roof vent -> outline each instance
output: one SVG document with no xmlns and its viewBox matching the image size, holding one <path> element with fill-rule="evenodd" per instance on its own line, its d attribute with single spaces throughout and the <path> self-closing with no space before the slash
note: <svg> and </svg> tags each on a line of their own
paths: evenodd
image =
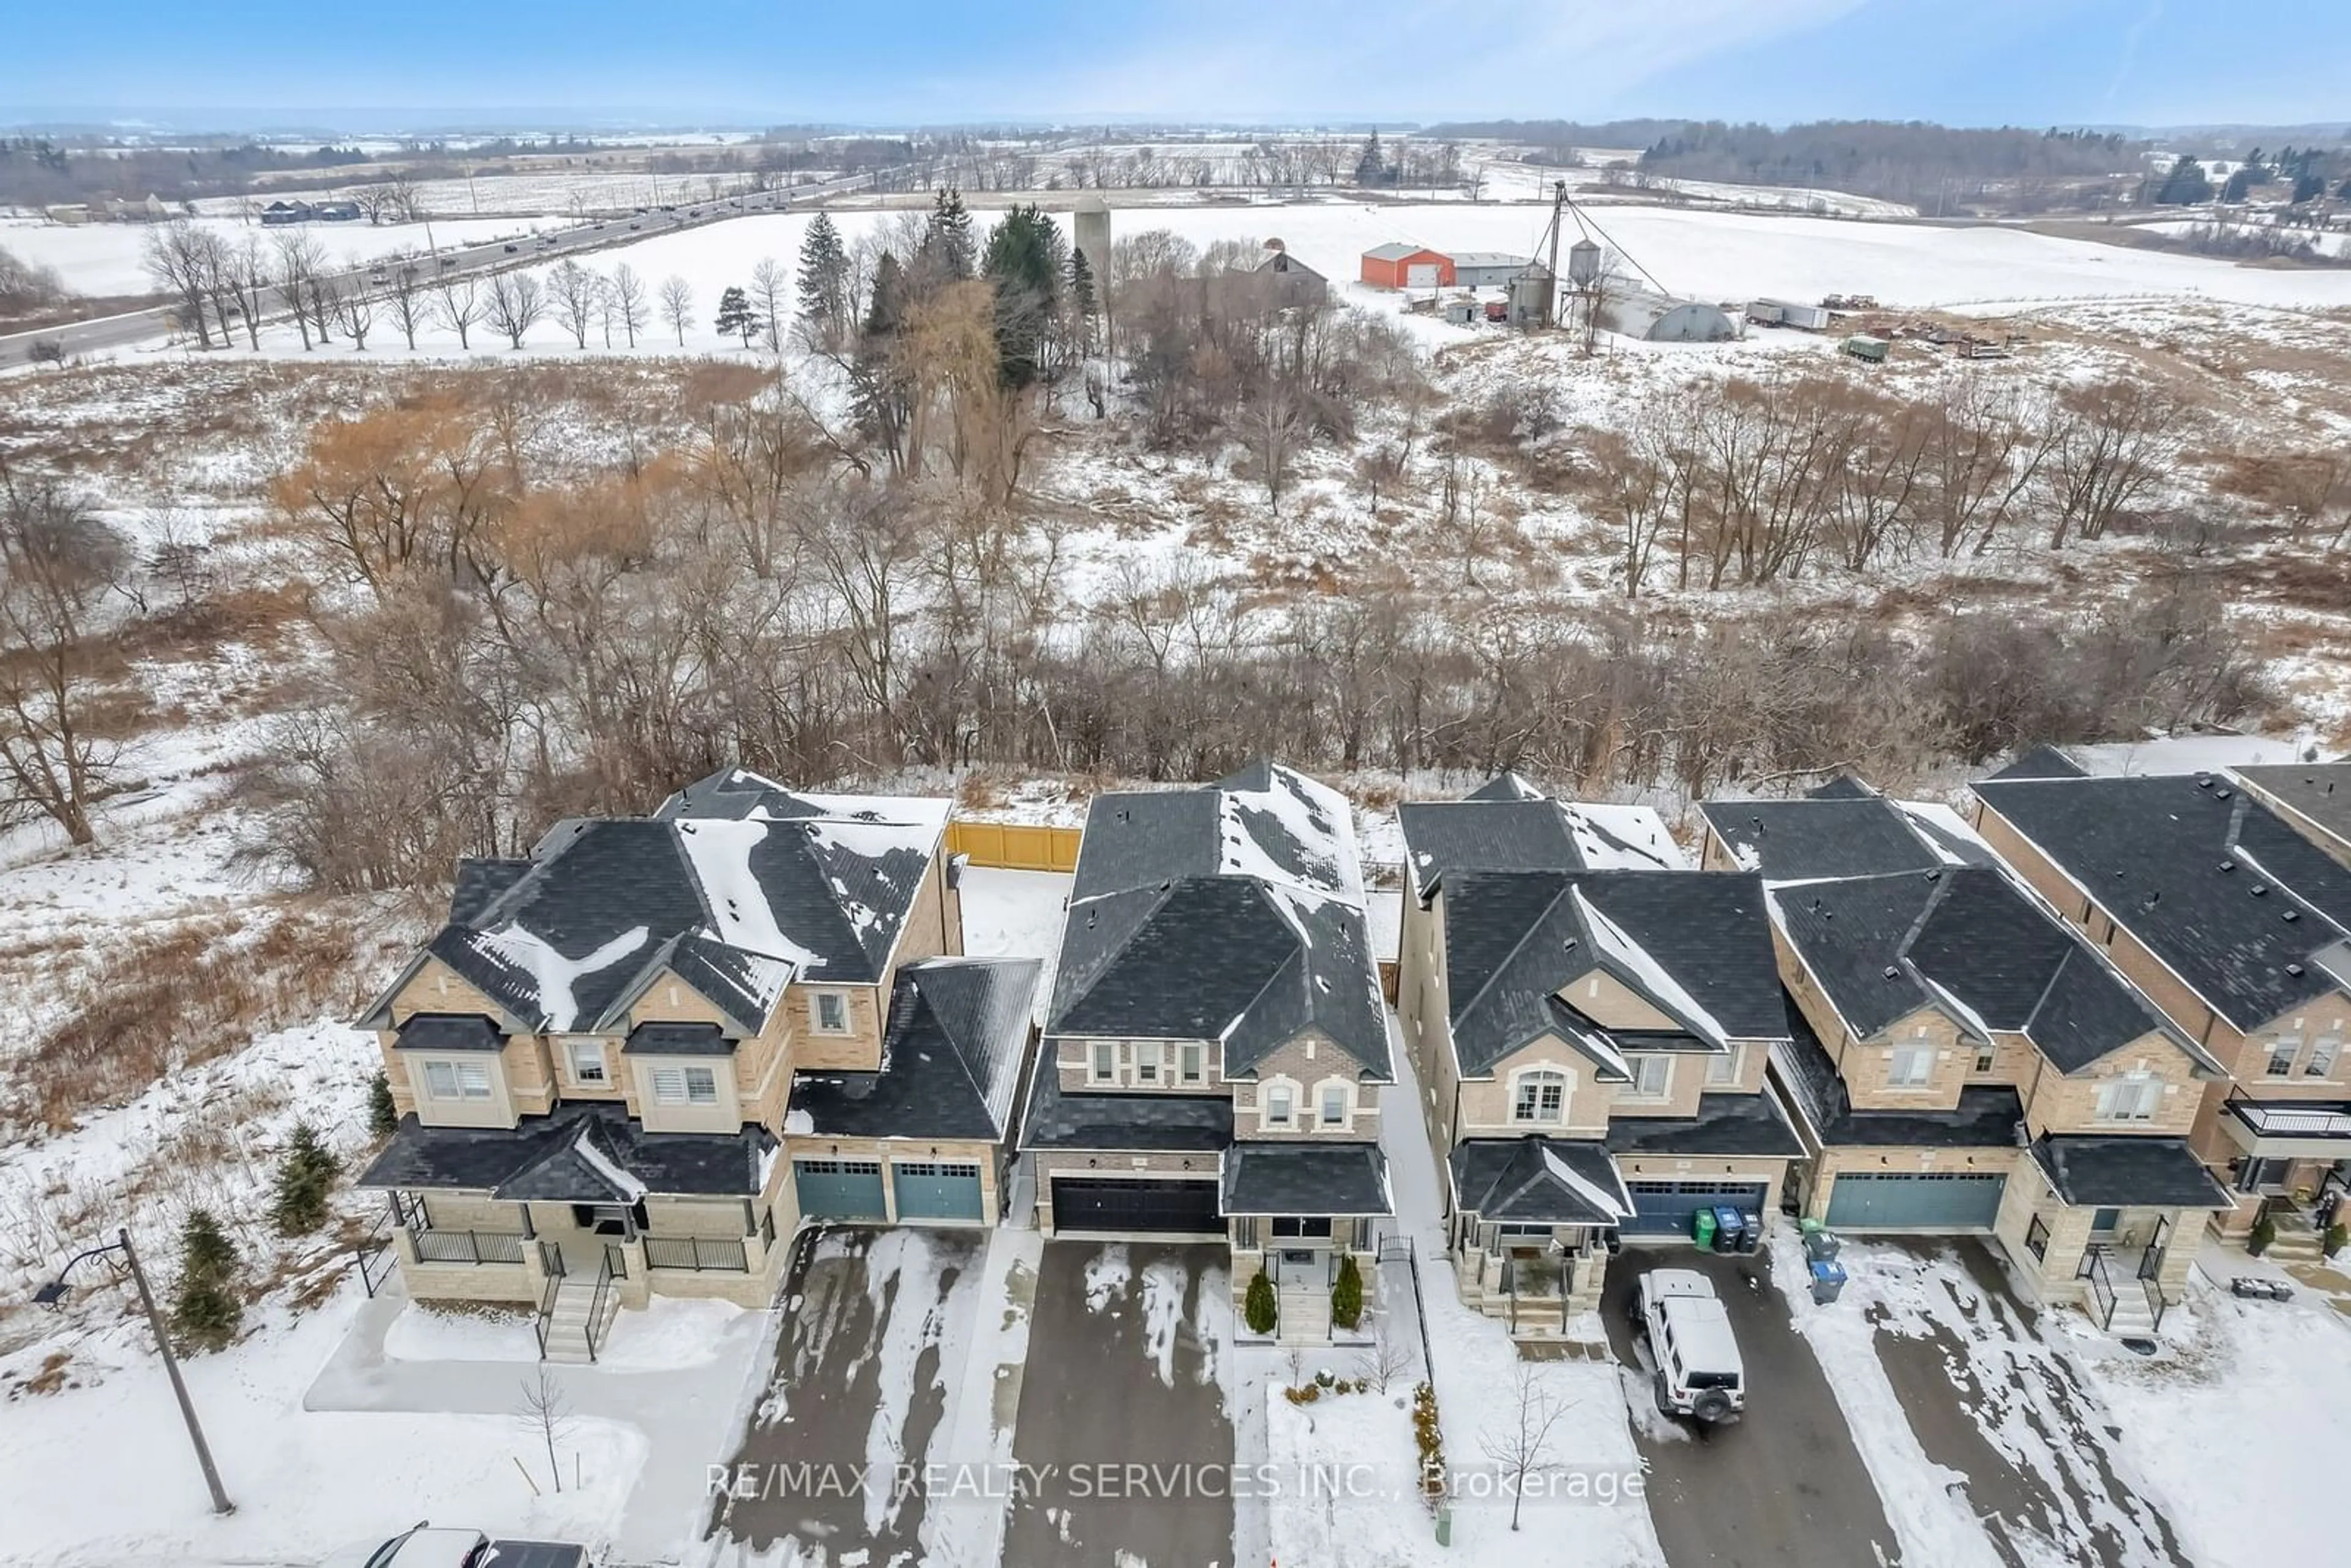
<svg viewBox="0 0 2351 1568">
<path fill-rule="evenodd" d="M 2197 775 L 2197 784 L 2199 789 L 2211 789 L 2214 781 L 2210 773 Z"/>
<path fill-rule="evenodd" d="M 2224 860 L 2217 866 L 2220 872 L 2225 873 L 2233 872 L 2236 868 L 2234 861 Z"/>
<path fill-rule="evenodd" d="M 1896 966 L 1887 965 L 1883 971 L 1884 977 L 1890 979 L 1899 978 L 1899 971 Z"/>
<path fill-rule="evenodd" d="M 2304 973 L 2304 966 L 2298 962 L 2290 962 L 2284 967 L 2287 975 L 2299 977 Z"/>
<path fill-rule="evenodd" d="M 2160 895 L 2159 890 L 2149 890 L 2143 902 L 2147 907 L 2153 907 L 2159 903 Z"/>
<path fill-rule="evenodd" d="M 1128 808 L 1121 807 L 1115 811 L 1115 819 L 1122 823 L 1130 821 L 1130 812 Z"/>
<path fill-rule="evenodd" d="M 2283 911 L 2283 918 L 2288 922 L 2294 922 L 2299 920 L 2299 911 L 2290 908 Z"/>
<path fill-rule="evenodd" d="M 2265 895 L 2269 890 L 2266 884 L 2256 883 L 2250 889 L 2252 895 L 2258 897 Z"/>
<path fill-rule="evenodd" d="M 1579 938 L 1570 935 L 1564 941 L 1562 945 L 1562 951 L 1573 951 L 1579 946 Z"/>
<path fill-rule="evenodd" d="M 2215 799 L 2225 800 L 2231 798 L 2232 791 L 2227 789 L 2220 789 L 2215 791 Z"/>
<path fill-rule="evenodd" d="M 1930 883 L 1939 882 L 1942 873 L 1938 868 L 1928 870 L 1925 873 L 1925 879 Z"/>
</svg>

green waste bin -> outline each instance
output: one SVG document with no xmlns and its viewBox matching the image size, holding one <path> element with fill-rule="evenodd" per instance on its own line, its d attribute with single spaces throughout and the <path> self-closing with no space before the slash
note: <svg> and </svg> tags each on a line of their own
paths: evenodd
<svg viewBox="0 0 2351 1568">
<path fill-rule="evenodd" d="M 1713 1247 L 1717 1227 L 1715 1214 L 1710 1207 L 1698 1207 L 1693 1215 L 1693 1239 L 1699 1250 L 1710 1250 Z"/>
</svg>

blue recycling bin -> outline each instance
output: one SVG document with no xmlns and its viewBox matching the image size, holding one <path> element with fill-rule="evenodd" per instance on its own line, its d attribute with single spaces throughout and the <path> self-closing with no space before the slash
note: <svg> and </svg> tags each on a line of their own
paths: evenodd
<svg viewBox="0 0 2351 1568">
<path fill-rule="evenodd" d="M 1838 1300 L 1847 1278 L 1846 1272 L 1841 1264 L 1833 1260 L 1813 1260 L 1809 1267 L 1812 1299 L 1815 1304 L 1825 1305 L 1834 1303 Z"/>
<path fill-rule="evenodd" d="M 1731 1253 L 1742 1250 L 1741 1242 L 1744 1233 L 1744 1225 L 1740 1210 L 1731 1206 L 1715 1207 L 1715 1250 L 1720 1253 Z"/>
</svg>

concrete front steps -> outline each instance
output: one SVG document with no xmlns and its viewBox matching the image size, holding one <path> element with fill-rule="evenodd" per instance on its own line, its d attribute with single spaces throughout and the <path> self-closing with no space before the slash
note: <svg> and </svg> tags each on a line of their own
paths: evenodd
<svg viewBox="0 0 2351 1568">
<path fill-rule="evenodd" d="M 2263 1254 L 2264 1260 L 2278 1265 L 2317 1265 L 2323 1261 L 2323 1238 L 2300 1214 L 2281 1214 L 2274 1217 L 2276 1236 Z"/>
<path fill-rule="evenodd" d="M 1279 1344 L 1327 1344 L 1332 1339 L 1332 1316 L 1330 1296 L 1327 1290 L 1282 1290 L 1279 1296 L 1279 1315 L 1276 1338 Z"/>
<path fill-rule="evenodd" d="M 601 1309 L 597 1305 L 596 1281 L 566 1279 L 559 1284 L 549 1320 L 543 1356 L 546 1361 L 573 1364 L 586 1364 L 595 1360 L 591 1346 L 601 1346 L 621 1306 L 617 1283 L 606 1289 Z"/>
</svg>

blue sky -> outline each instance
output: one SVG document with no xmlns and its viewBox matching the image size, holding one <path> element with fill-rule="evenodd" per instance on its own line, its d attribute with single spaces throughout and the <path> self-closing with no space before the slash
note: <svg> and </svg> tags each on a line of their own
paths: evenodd
<svg viewBox="0 0 2351 1568">
<path fill-rule="evenodd" d="M 171 110 L 178 122 L 221 114 L 302 116 L 369 130 L 370 110 L 448 117 L 503 109 L 653 116 L 674 121 L 904 123 L 1049 117 L 1291 122 L 1489 117 L 1599 119 L 1646 114 L 1769 120 L 1888 117 L 1980 124 L 2351 121 L 2351 35 L 2345 0 L 2275 0 L 2241 11 L 2171 0 L 1061 0 L 813 4 L 809 0 L 579 0 L 523 5 L 506 0 L 109 1 L 105 5 L 19 5 L 0 31 L 0 120 Z"/>
</svg>

